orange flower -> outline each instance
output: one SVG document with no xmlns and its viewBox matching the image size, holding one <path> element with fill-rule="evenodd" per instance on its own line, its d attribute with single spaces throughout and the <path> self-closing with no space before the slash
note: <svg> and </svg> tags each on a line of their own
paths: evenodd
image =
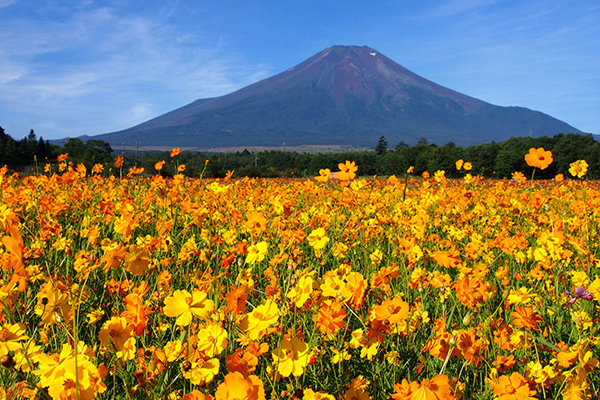
<svg viewBox="0 0 600 400">
<path fill-rule="evenodd" d="M 510 354 L 508 357 L 500 355 L 497 355 L 496 359 L 492 364 L 496 367 L 499 372 L 503 372 L 511 368 L 515 365 L 515 360 L 514 355 Z"/>
<path fill-rule="evenodd" d="M 19 227 L 19 223 L 11 223 L 7 230 L 11 235 L 2 237 L 1 241 L 5 248 L 8 254 L 8 268 L 12 268 L 14 272 L 20 275 L 26 275 L 22 258 L 23 256 L 24 245 L 22 236 Z"/>
<path fill-rule="evenodd" d="M 120 316 L 127 319 L 128 323 L 132 325 L 136 336 L 141 336 L 147 325 L 148 318 L 147 315 L 152 313 L 151 309 L 143 304 L 142 297 L 136 293 L 130 293 L 124 300 L 126 304 L 126 310 L 122 312 Z"/>
<path fill-rule="evenodd" d="M 61 154 L 57 157 L 57 161 L 60 162 L 64 161 L 69 158 L 69 154 L 67 153 L 63 154 Z"/>
<path fill-rule="evenodd" d="M 124 157 L 122 156 L 116 156 L 114 164 L 115 168 L 121 168 L 123 165 L 124 161 Z"/>
<path fill-rule="evenodd" d="M 448 268 L 453 268 L 457 266 L 460 262 L 460 253 L 457 248 L 452 248 L 446 251 L 435 251 L 433 254 L 433 259 L 441 266 Z"/>
<path fill-rule="evenodd" d="M 259 234 L 266 230 L 267 226 L 267 221 L 263 213 L 254 211 L 247 214 L 247 221 L 243 224 L 248 230 L 251 234 Z"/>
<path fill-rule="evenodd" d="M 265 353 L 269 350 L 269 345 L 266 343 L 260 343 L 254 342 L 244 349 L 238 347 L 233 354 L 230 354 L 226 359 L 226 365 L 229 373 L 237 371 L 246 376 L 255 371 L 259 361 L 258 357 Z"/>
<path fill-rule="evenodd" d="M 542 147 L 538 148 L 530 148 L 529 153 L 525 156 L 525 160 L 529 166 L 543 170 L 547 168 L 553 161 L 552 153 L 551 151 L 547 151 Z"/>
<path fill-rule="evenodd" d="M 181 154 L 181 150 L 178 146 L 177 148 L 173 148 L 170 154 L 170 157 L 173 158 L 180 154 Z"/>
<path fill-rule="evenodd" d="M 416 382 L 409 382 L 405 379 L 401 383 L 394 386 L 395 393 L 393 393 L 390 397 L 395 400 L 454 400 L 455 398 L 451 389 L 448 376 L 444 374 L 436 376 L 429 380 L 425 378 L 420 385 Z"/>
<path fill-rule="evenodd" d="M 181 397 L 181 400 L 209 400 L 213 398 L 209 395 L 208 396 L 197 390 L 193 390 L 192 392 Z"/>
<path fill-rule="evenodd" d="M 477 332 L 475 328 L 471 328 L 467 331 L 462 331 L 458 340 L 457 347 L 460 352 L 460 358 L 465 359 L 476 368 L 483 359 L 482 353 L 488 348 L 488 344 Z"/>
<path fill-rule="evenodd" d="M 358 167 L 356 165 L 354 161 L 350 162 L 347 159 L 345 163 L 340 163 L 339 162 L 338 167 L 340 170 L 337 174 L 338 179 L 343 181 L 347 180 L 351 180 L 355 178 Z"/>
<path fill-rule="evenodd" d="M 472 309 L 477 307 L 488 300 L 489 290 L 485 282 L 474 276 L 466 276 L 456 281 L 455 284 L 456 296 L 461 303 Z"/>
<path fill-rule="evenodd" d="M 375 319 L 381 321 L 387 321 L 391 325 L 395 325 L 399 324 L 404 321 L 408 317 L 409 313 L 409 307 L 408 303 L 403 300 L 399 294 L 392 299 L 388 299 L 384 300 L 382 304 L 374 307 L 375 315 Z"/>
<path fill-rule="evenodd" d="M 372 276 L 370 283 L 373 288 L 381 288 L 384 292 L 388 290 L 389 284 L 393 278 L 395 278 L 399 275 L 400 271 L 398 266 L 394 263 L 389 267 L 383 267 Z"/>
<path fill-rule="evenodd" d="M 164 160 L 157 162 L 154 166 L 155 170 L 159 171 L 162 170 L 163 167 L 165 163 L 165 161 Z"/>
<path fill-rule="evenodd" d="M 234 315 L 240 315 L 246 311 L 248 294 L 247 296 L 248 288 L 244 285 L 237 287 L 231 284 L 230 290 L 226 297 L 227 305 L 225 311 Z"/>
<path fill-rule="evenodd" d="M 522 328 L 531 329 L 539 332 L 538 324 L 542 322 L 542 320 L 540 316 L 536 314 L 534 310 L 530 307 L 526 307 L 516 306 L 515 311 L 510 314 L 513 318 L 513 324 L 515 327 Z"/>
<path fill-rule="evenodd" d="M 219 386 L 215 394 L 215 400 L 265 400 L 264 386 L 263 382 L 258 376 L 252 375 L 246 377 L 239 372 L 235 371 L 226 375 L 223 382 Z"/>
<path fill-rule="evenodd" d="M 534 396 L 537 392 L 534 390 L 530 390 L 528 383 L 522 375 L 517 372 L 513 372 L 510 376 L 504 375 L 500 376 L 497 380 L 493 379 L 488 380 L 489 385 L 497 396 L 497 400 L 535 400 Z"/>
<path fill-rule="evenodd" d="M 319 309 L 318 313 L 313 316 L 313 321 L 317 323 L 317 328 L 320 332 L 328 334 L 333 334 L 339 331 L 343 327 L 344 327 L 347 314 L 342 303 L 331 300 L 325 300 Z"/>
</svg>

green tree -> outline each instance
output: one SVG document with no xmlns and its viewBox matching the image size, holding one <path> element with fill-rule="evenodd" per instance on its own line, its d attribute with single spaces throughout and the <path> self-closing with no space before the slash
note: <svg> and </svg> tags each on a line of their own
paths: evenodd
<svg viewBox="0 0 600 400">
<path fill-rule="evenodd" d="M 375 151 L 378 155 L 382 155 L 386 153 L 388 145 L 388 143 L 385 137 L 386 136 L 380 136 L 378 142 L 377 146 L 375 147 Z"/>
</svg>

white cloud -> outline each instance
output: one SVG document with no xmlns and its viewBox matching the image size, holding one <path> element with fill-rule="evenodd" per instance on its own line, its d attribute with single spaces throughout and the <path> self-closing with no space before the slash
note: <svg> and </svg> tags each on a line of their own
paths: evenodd
<svg viewBox="0 0 600 400">
<path fill-rule="evenodd" d="M 130 107 L 124 115 L 118 116 L 115 121 L 119 126 L 124 127 L 129 127 L 137 125 L 150 119 L 157 116 L 155 109 L 153 104 L 149 103 L 139 103 L 141 104 L 136 104 Z"/>
<path fill-rule="evenodd" d="M 57 123 L 40 125 L 53 132 L 44 136 L 59 137 L 75 112 L 89 115 L 94 132 L 80 132 L 94 134 L 123 129 L 200 98 L 222 95 L 268 76 L 269 68 L 264 65 L 249 65 L 234 54 L 229 54 L 218 48 L 207 48 L 202 45 L 202 38 L 163 23 L 159 17 L 130 16 L 119 10 L 105 7 L 95 8 L 83 4 L 80 10 L 71 10 L 62 17 L 48 20 L 13 19 L 6 21 L 0 34 L 0 111 L 6 110 L 23 112 L 27 109 L 49 117 L 54 112 Z M 124 108 L 129 110 L 128 115 L 123 115 Z M 93 124 L 92 118 L 98 118 L 97 123 Z M 24 131 L 21 126 L 14 131 Z"/>
<path fill-rule="evenodd" d="M 19 0 L 0 0 L 0 8 L 6 7 L 17 2 Z"/>
<path fill-rule="evenodd" d="M 488 6 L 496 2 L 498 0 L 448 0 L 450 1 L 443 2 L 427 14 L 427 17 L 432 18 L 450 17 L 465 13 L 470 12 L 477 9 Z"/>
</svg>

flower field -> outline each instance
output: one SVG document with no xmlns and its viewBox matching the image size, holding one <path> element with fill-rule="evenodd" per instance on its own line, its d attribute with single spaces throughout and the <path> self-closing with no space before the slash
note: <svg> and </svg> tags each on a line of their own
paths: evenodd
<svg viewBox="0 0 600 400">
<path fill-rule="evenodd" d="M 0 398 L 79 399 L 399 399 L 591 399 L 600 396 L 598 303 L 599 297 L 600 182 L 585 180 L 587 165 L 581 160 L 571 164 L 571 177 L 558 176 L 554 181 L 535 181 L 525 177 L 553 162 L 551 152 L 533 148 L 525 157 L 532 170 L 516 172 L 513 180 L 489 180 L 469 174 L 470 164 L 459 160 L 455 166 L 464 172 L 463 179 L 447 180 L 443 171 L 417 177 L 357 178 L 355 163 L 340 164 L 339 172 L 323 170 L 317 179 L 213 179 L 143 176 L 138 168 L 121 177 L 109 176 L 101 165 L 89 171 L 83 166 L 69 165 L 66 154 L 55 172 L 23 177 L 0 171 Z"/>
</svg>

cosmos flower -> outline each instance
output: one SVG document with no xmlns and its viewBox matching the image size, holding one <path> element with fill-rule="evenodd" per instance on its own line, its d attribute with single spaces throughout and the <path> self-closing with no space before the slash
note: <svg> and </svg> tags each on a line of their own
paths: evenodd
<svg viewBox="0 0 600 400">
<path fill-rule="evenodd" d="M 595 297 L 590 293 L 582 286 L 577 286 L 574 290 L 574 292 L 570 292 L 565 290 L 564 293 L 569 295 L 572 297 L 571 298 L 568 303 L 570 305 L 574 304 L 578 299 L 589 300 L 591 300 Z"/>
<path fill-rule="evenodd" d="M 579 160 L 570 164 L 570 166 L 569 171 L 572 176 L 579 178 L 581 178 L 587 174 L 588 167 L 589 167 L 586 161 L 584 160 Z"/>
<path fill-rule="evenodd" d="M 165 306 L 163 309 L 164 314 L 169 317 L 177 317 L 176 324 L 179 326 L 188 326 L 191 322 L 194 316 L 205 320 L 214 309 L 214 304 L 213 300 L 207 299 L 207 293 L 199 290 L 194 290 L 191 295 L 187 290 L 176 290 L 173 294 L 165 299 Z"/>
<path fill-rule="evenodd" d="M 289 339 L 282 339 L 281 343 L 279 348 L 274 350 L 272 354 L 273 362 L 280 374 L 284 377 L 288 377 L 291 375 L 298 377 L 304 373 L 305 369 L 308 364 L 310 357 L 307 344 L 298 338 L 293 338 Z"/>
<path fill-rule="evenodd" d="M 552 153 L 551 151 L 547 151 L 542 147 L 538 148 L 531 148 L 525 158 L 526 163 L 531 167 L 538 168 L 542 170 L 546 169 L 553 161 Z"/>
</svg>

